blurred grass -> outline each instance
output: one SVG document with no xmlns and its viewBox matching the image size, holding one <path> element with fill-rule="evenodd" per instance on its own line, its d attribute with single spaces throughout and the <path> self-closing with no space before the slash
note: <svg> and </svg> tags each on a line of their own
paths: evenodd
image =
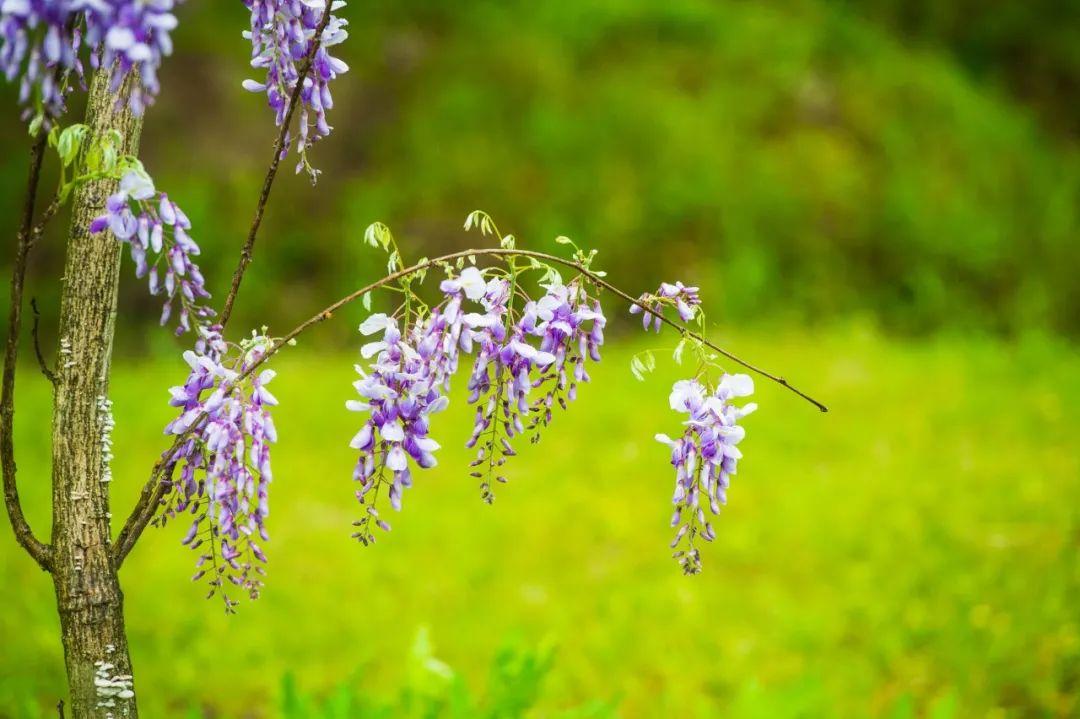
<svg viewBox="0 0 1080 719">
<path fill-rule="evenodd" d="M 553 426 L 541 446 L 524 451 L 493 508 L 482 506 L 464 464 L 469 411 L 460 400 L 437 423 L 441 466 L 421 474 L 389 536 L 367 550 L 347 539 L 357 508 L 352 498 L 350 438 L 356 421 L 342 406 L 351 391 L 352 358 L 297 349 L 276 361 L 281 443 L 276 452 L 269 587 L 263 598 L 229 619 L 188 580 L 193 556 L 179 545 L 181 526 L 149 531 L 122 571 L 138 690 L 146 717 L 173 716 L 194 705 L 236 716 L 265 716 L 287 672 L 303 692 L 322 694 L 348 680 L 376 693 L 400 685 L 414 628 L 429 623 L 444 659 L 477 686 L 508 634 L 533 643 L 549 637 L 560 646 L 537 717 L 584 701 L 617 699 L 625 716 L 920 716 L 951 706 L 958 716 L 1077 716 L 1080 685 L 1080 462 L 1076 450 L 1080 370 L 1075 348 L 1038 337 L 1010 344 L 969 338 L 898 342 L 856 326 L 813 335 L 792 330 L 722 334 L 721 341 L 825 398 L 833 412 L 823 416 L 778 388 L 759 383 L 760 412 L 750 420 L 745 459 L 701 576 L 685 579 L 667 553 L 671 476 L 665 452 L 651 436 L 678 426 L 665 404 L 672 368 L 640 385 L 626 370 L 631 345 L 613 347 L 577 404 Z M 65 688 L 51 585 L 7 537 L 0 545 L 0 576 L 7 604 L 0 614 L 0 707 L 54 704 Z M 162 441 L 159 428 L 169 419 L 165 389 L 184 373 L 179 360 L 123 363 L 113 377 L 116 418 L 115 521 L 120 522 Z M 21 378 L 16 438 L 22 494 L 35 528 L 48 528 L 49 393 L 45 382 L 27 371 Z"/>
</svg>

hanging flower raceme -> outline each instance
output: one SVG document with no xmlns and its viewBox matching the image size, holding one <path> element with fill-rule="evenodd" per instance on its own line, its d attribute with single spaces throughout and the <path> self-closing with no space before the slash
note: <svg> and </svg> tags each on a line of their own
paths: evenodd
<svg viewBox="0 0 1080 719">
<path fill-rule="evenodd" d="M 173 12 L 175 0 L 3 0 L 0 4 L 0 66 L 9 81 L 20 79 L 20 104 L 25 105 L 27 117 L 37 117 L 47 126 L 64 112 L 66 92 L 72 79 L 83 81 L 83 53 L 89 51 L 91 66 L 113 68 L 112 83 L 114 92 L 137 70 L 137 81 L 127 95 L 132 109 L 139 114 L 159 91 L 157 71 L 163 58 L 172 52 L 170 32 L 178 25 Z"/>
<path fill-rule="evenodd" d="M 411 333 L 416 345 L 406 341 L 394 319 L 382 314 L 371 315 L 359 328 L 365 336 L 382 333 L 382 340 L 365 344 L 361 355 L 366 359 L 374 358 L 367 370 L 356 365 L 360 379 L 353 383 L 361 399 L 348 401 L 346 405 L 351 411 L 368 413 L 368 418 L 349 446 L 360 452 L 353 478 L 361 485 L 356 493 L 358 501 L 366 507 L 366 516 L 357 522 L 354 537 L 366 545 L 374 541 L 371 523 L 389 532 L 390 526 L 380 518 L 374 505 L 381 487 L 386 486 L 391 507 L 400 511 L 404 489 L 412 486 L 412 463 L 422 469 L 436 465 L 434 453 L 441 446 L 429 436 L 431 416 L 446 408 L 448 401 L 443 392 L 456 363 L 457 343 L 460 338 L 460 318 L 453 306 L 461 301 L 456 296 L 448 301 L 448 310 L 432 316 L 423 328 Z"/>
<path fill-rule="evenodd" d="M 251 92 L 265 93 L 279 127 L 284 123 L 291 95 L 300 77 L 301 66 L 310 51 L 317 30 L 325 12 L 335 13 L 346 5 L 342 0 L 244 0 L 251 13 L 251 27 L 244 35 L 252 44 L 252 67 L 266 75 L 262 79 L 244 81 L 243 87 Z M 337 15 L 332 15 L 322 35 L 320 46 L 314 57 L 309 75 L 304 79 L 300 97 L 297 148 L 300 158 L 296 172 L 307 169 L 314 180 L 318 174 L 308 163 L 306 151 L 313 142 L 331 133 L 325 113 L 334 106 L 329 83 L 348 70 L 348 65 L 330 54 L 330 48 L 340 44 L 347 38 L 347 21 Z M 283 156 L 287 153 L 293 138 L 288 134 L 282 152 Z"/>
<path fill-rule="evenodd" d="M 725 374 L 713 389 L 695 379 L 676 382 L 669 398 L 671 409 L 688 415 L 682 435 L 675 439 L 663 434 L 657 434 L 655 439 L 671 447 L 671 463 L 676 469 L 676 481 L 673 502 L 675 508 L 671 526 L 678 529 L 671 545 L 686 574 L 694 574 L 700 572 L 701 562 L 696 543 L 697 536 L 712 542 L 716 533 L 704 514 L 706 505 L 714 516 L 726 502 L 731 477 L 736 474 L 738 461 L 742 455 L 737 446 L 745 436 L 745 431 L 739 424 L 739 420 L 756 410 L 756 404 L 750 403 L 740 408 L 731 404 L 733 399 L 751 395 L 754 389 L 752 379 L 745 374 L 731 375 Z"/>
<path fill-rule="evenodd" d="M 97 50 L 91 56 L 91 64 L 95 67 L 113 68 L 111 83 L 115 93 L 126 79 L 136 72 L 137 82 L 132 88 L 129 97 L 130 106 L 136 114 L 141 114 L 146 105 L 152 102 L 159 91 L 158 70 L 163 59 L 172 53 L 171 33 L 177 26 L 177 20 L 173 12 L 175 0 L 113 0 L 109 2 L 86 0 L 87 12 L 86 41 Z M 104 11 L 107 4 L 110 11 Z"/>
<path fill-rule="evenodd" d="M 178 302 L 179 308 L 177 335 L 189 330 L 194 325 L 208 325 L 215 312 L 202 302 L 210 297 L 201 271 L 192 259 L 201 250 L 188 233 L 192 225 L 182 210 L 163 193 L 157 192 L 152 181 L 143 171 L 131 170 L 123 176 L 118 191 L 107 200 L 106 214 L 94 219 L 89 230 L 94 233 L 109 229 L 121 242 L 128 243 L 138 278 L 147 277 L 151 295 L 164 294 L 165 300 L 161 317 L 161 325 L 168 322 Z"/>
<path fill-rule="evenodd" d="M 489 503 L 494 499 L 491 481 L 506 482 L 506 477 L 498 472 L 508 459 L 517 454 L 512 441 L 519 434 L 529 434 L 533 443 L 539 441 L 541 429 L 551 423 L 555 403 L 565 409 L 568 402 L 576 398 L 578 384 L 590 380 L 584 366 L 586 357 L 599 362 L 605 320 L 598 301 L 589 298 L 582 283 L 576 281 L 567 286 L 555 280 L 546 286 L 546 294 L 539 301 L 527 301 L 520 317 L 514 318 L 506 306 L 509 293 L 505 279 L 495 278 L 488 282 L 480 299 L 487 313 L 465 316 L 478 349 L 469 382 L 469 402 L 477 405 L 473 432 L 466 446 L 478 448 L 472 475 L 481 479 L 482 498 Z M 530 397 L 534 389 L 542 389 L 542 395 L 533 402 Z"/>
<path fill-rule="evenodd" d="M 696 539 L 711 541 L 717 536 L 705 512 L 705 506 L 715 516 L 726 502 L 730 479 L 736 472 L 741 453 L 737 446 L 746 433 L 737 422 L 757 409 L 756 404 L 750 403 L 740 408 L 731 403 L 733 399 L 751 395 L 755 387 L 749 375 L 722 373 L 714 386 L 707 379 L 708 371 L 717 369 L 716 358 L 697 337 L 685 332 L 674 353 L 674 358 L 681 363 L 685 347 L 689 344 L 698 350 L 700 370 L 695 378 L 676 382 L 669 398 L 670 408 L 688 415 L 682 435 L 673 439 L 665 434 L 657 434 L 655 439 L 671 447 L 671 464 L 676 468 L 676 481 L 673 502 L 675 509 L 671 522 L 676 534 L 670 546 L 686 574 L 700 573 L 701 561 Z M 698 288 L 685 286 L 682 282 L 664 282 L 656 293 L 645 293 L 630 309 L 631 314 L 643 314 L 643 328 L 660 330 L 665 309 L 674 308 L 683 322 L 695 321 L 704 327 L 704 320 Z M 648 352 L 650 364 L 641 363 L 636 356 L 632 365 L 640 380 L 642 371 L 651 371 L 652 354 Z"/>
<path fill-rule="evenodd" d="M 465 446 L 478 450 L 470 474 L 480 480 L 483 500 L 493 502 L 492 482 L 506 482 L 500 468 L 516 453 L 512 439 L 527 432 L 537 442 L 541 429 L 551 422 L 554 404 L 564 407 L 576 397 L 578 383 L 587 381 L 586 357 L 598 362 L 605 321 L 598 301 L 589 297 L 581 280 L 564 285 L 559 281 L 550 282 L 540 301 L 527 300 L 520 315 L 512 309 L 512 289 L 521 294 L 524 290 L 499 270 L 486 277 L 485 272 L 471 265 L 440 283 L 443 300 L 402 332 L 396 320 L 383 314 L 372 315 L 359 328 L 365 336 L 381 332 L 383 340 L 365 345 L 361 352 L 365 359 L 375 358 L 368 368 L 356 367 L 362 378 L 354 384 L 362 399 L 348 402 L 349 409 L 371 414 L 351 444 L 361 452 L 353 477 L 361 484 L 357 496 L 366 507 L 366 516 L 357 522 L 356 537 L 366 544 L 374 540 L 370 525 L 388 527 L 375 510 L 373 490 L 386 484 L 392 507 L 400 509 L 402 490 L 412 484 L 411 462 L 422 468 L 433 465 L 435 442 L 429 438 L 429 415 L 446 407 L 450 382 L 462 353 L 474 355 L 466 387 L 469 403 L 476 405 L 474 429 Z M 465 303 L 470 303 L 480 311 L 465 311 Z M 543 393 L 533 401 L 530 397 L 537 388 Z"/>
<path fill-rule="evenodd" d="M 166 510 L 162 520 L 187 513 L 194 517 L 183 543 L 200 552 L 195 581 L 209 575 L 210 596 L 220 593 L 229 612 L 238 603 L 227 595 L 226 581 L 244 590 L 253 600 L 260 594 L 266 556 L 260 543 L 269 539 L 265 523 L 269 513 L 269 485 L 272 479 L 270 448 L 277 435 L 269 409 L 278 403 L 266 386 L 274 377 L 273 370 L 266 369 L 243 376 L 269 349 L 273 340 L 256 334 L 238 346 L 231 346 L 224 341 L 217 326 L 201 329 L 196 349 L 183 355 L 191 371 L 185 384 L 172 388 L 170 404 L 180 410 L 180 415 L 166 427 L 165 433 L 186 438 L 171 460 L 179 471 L 165 500 Z"/>
<path fill-rule="evenodd" d="M 535 444 L 540 438 L 539 429 L 550 425 L 554 403 L 566 409 L 568 401 L 576 400 L 578 384 L 590 379 L 585 367 L 586 359 L 597 362 L 601 359 L 599 349 L 603 344 L 606 321 L 598 299 L 590 299 L 581 283 L 574 282 L 567 286 L 553 283 L 547 287 L 547 294 L 537 302 L 530 302 L 525 307 L 520 326 L 523 332 L 541 338 L 539 351 L 551 354 L 554 359 L 532 386 L 544 389 L 544 394 L 530 406 L 531 419 L 526 429 L 533 432 L 531 439 Z"/>
</svg>

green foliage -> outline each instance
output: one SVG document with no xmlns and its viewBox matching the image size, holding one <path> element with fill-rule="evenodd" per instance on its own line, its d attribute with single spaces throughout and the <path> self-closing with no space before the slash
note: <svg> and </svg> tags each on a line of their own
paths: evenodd
<svg viewBox="0 0 1080 719">
<path fill-rule="evenodd" d="M 471 691 L 462 677 L 435 656 L 429 630 L 423 626 L 417 631 L 406 662 L 405 682 L 396 693 L 364 691 L 357 681 L 342 684 L 321 698 L 300 689 L 294 675 L 289 673 L 281 681 L 278 719 L 524 719 L 537 704 L 543 683 L 554 662 L 554 649 L 549 643 L 530 648 L 514 642 L 504 645 L 492 660 L 486 696 L 481 696 Z M 546 714 L 553 719 L 612 719 L 616 716 L 614 704 L 594 700 L 579 707 Z"/>
</svg>

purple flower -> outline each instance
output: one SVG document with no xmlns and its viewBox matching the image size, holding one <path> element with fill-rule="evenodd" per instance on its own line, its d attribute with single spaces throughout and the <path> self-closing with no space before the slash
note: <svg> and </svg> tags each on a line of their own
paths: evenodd
<svg viewBox="0 0 1080 719">
<path fill-rule="evenodd" d="M 192 431 L 173 459 L 179 471 L 165 500 L 167 518 L 186 512 L 195 516 L 183 544 L 202 550 L 195 579 L 203 577 L 207 561 L 216 568 L 210 578 L 211 594 L 221 592 L 229 612 L 237 603 L 228 597 L 223 579 L 245 590 L 252 599 L 259 597 L 266 558 L 260 543 L 270 540 L 265 526 L 269 511 L 269 485 L 272 480 L 270 446 L 278 437 L 269 409 L 279 403 L 267 387 L 276 374 L 267 368 L 240 380 L 240 376 L 264 355 L 271 343 L 267 337 L 255 336 L 238 346 L 230 346 L 222 338 L 219 327 L 200 327 L 196 350 L 183 353 L 190 370 L 185 384 L 171 388 L 171 404 L 181 412 L 165 429 L 166 434 L 179 436 Z"/>
<path fill-rule="evenodd" d="M 244 81 L 243 86 L 248 91 L 266 94 L 269 105 L 274 112 L 276 124 L 280 127 L 285 119 L 291 94 L 299 79 L 300 67 L 307 56 L 324 11 L 337 12 L 346 5 L 343 0 L 243 0 L 251 13 L 251 26 L 244 36 L 252 42 L 252 67 L 266 75 L 263 79 Z M 299 106 L 299 136 L 296 147 L 300 157 L 296 172 L 306 168 L 315 180 L 317 173 L 307 162 L 306 150 L 314 141 L 331 134 L 325 113 L 334 106 L 329 83 L 348 70 L 348 65 L 331 55 L 329 49 L 345 41 L 348 35 L 346 30 L 347 20 L 335 15 L 324 30 L 320 46 L 314 57 L 310 74 L 304 81 Z M 291 143 L 291 136 L 287 134 L 282 153 L 284 158 Z"/>
<path fill-rule="evenodd" d="M 683 322 L 691 322 L 699 313 L 698 308 L 701 304 L 698 287 L 687 287 L 681 282 L 669 283 L 663 282 L 656 293 L 646 293 L 640 296 L 639 302 L 660 315 L 666 307 L 674 307 Z M 648 331 L 652 326 L 658 333 L 663 322 L 655 314 L 645 311 L 638 303 L 630 306 L 630 314 L 642 314 L 643 327 Z"/>
<path fill-rule="evenodd" d="M 137 278 L 147 277 L 151 295 L 164 293 L 165 297 L 161 319 L 163 325 L 169 320 L 175 303 L 179 303 L 178 335 L 196 326 L 208 325 L 215 312 L 202 301 L 211 297 L 205 288 L 205 280 L 198 266 L 191 258 L 201 251 L 188 232 L 192 225 L 182 210 L 163 193 L 156 192 L 152 180 L 143 172 L 131 169 L 121 180 L 119 190 L 106 201 L 106 213 L 92 221 L 89 230 L 95 233 L 109 229 L 120 241 L 129 244 L 132 259 L 135 263 Z"/>
<path fill-rule="evenodd" d="M 353 476 L 361 485 L 357 495 L 369 514 L 357 522 L 356 537 L 365 544 L 375 540 L 369 525 L 385 525 L 373 511 L 374 497 L 370 492 L 386 485 L 392 507 L 400 508 L 402 491 L 412 484 L 412 463 L 422 468 L 433 465 L 435 442 L 429 438 L 429 415 L 447 406 L 446 394 L 462 353 L 474 355 L 467 385 L 470 403 L 477 406 L 472 434 L 465 446 L 478 449 L 471 475 L 480 479 L 483 500 L 493 502 L 492 481 L 506 482 L 499 470 L 516 451 L 511 440 L 528 432 L 538 442 L 540 430 L 550 423 L 555 402 L 564 408 L 576 397 L 578 383 L 587 381 L 586 357 L 598 362 L 605 320 L 597 300 L 588 297 L 581 282 L 551 284 L 541 301 L 528 301 L 520 316 L 511 310 L 511 283 L 503 276 L 488 277 L 477 267 L 468 267 L 440 284 L 444 300 L 403 332 L 395 319 L 383 314 L 370 315 L 359 328 L 363 335 L 383 334 L 381 339 L 363 345 L 361 355 L 371 362 L 368 368 L 356 367 L 362 378 L 354 384 L 361 398 L 347 403 L 348 409 L 371 414 L 351 443 L 361 453 Z M 465 312 L 464 302 L 475 302 L 482 311 Z M 543 394 L 534 400 L 532 392 L 539 388 Z"/>
<path fill-rule="evenodd" d="M 516 322 L 509 308 L 509 285 L 505 279 L 495 277 L 483 284 L 467 268 L 459 279 L 467 292 L 471 282 L 474 298 L 478 299 L 486 312 L 466 314 L 465 321 L 476 355 L 468 384 L 469 402 L 477 405 L 472 433 L 465 446 L 477 449 L 472 476 L 480 478 L 482 498 L 489 503 L 494 499 L 491 481 L 507 482 L 506 477 L 498 473 L 509 457 L 517 455 L 512 441 L 517 435 L 529 433 L 532 443 L 539 441 L 541 429 L 550 424 L 555 403 L 564 408 L 576 397 L 578 383 L 589 381 L 585 366 L 586 356 L 598 361 L 605 320 L 597 301 L 588 299 L 581 283 L 547 285 L 545 296 L 538 301 L 528 301 Z M 542 396 L 530 402 L 534 389 L 542 389 Z"/>
<path fill-rule="evenodd" d="M 734 398 L 749 396 L 753 393 L 753 380 L 745 374 L 725 375 L 713 390 L 695 379 L 676 382 L 669 397 L 669 404 L 673 410 L 688 415 L 682 436 L 674 439 L 664 434 L 657 434 L 655 439 L 671 447 L 671 462 L 676 470 L 676 483 L 672 503 L 676 506 L 671 525 L 678 530 L 671 545 L 686 574 L 697 574 L 701 567 L 700 555 L 696 545 L 697 536 L 710 542 L 716 537 L 713 528 L 706 518 L 704 506 L 708 506 L 712 514 L 719 514 L 721 505 L 726 504 L 726 493 L 742 454 L 737 446 L 745 436 L 745 431 L 737 422 L 757 409 L 756 404 L 750 403 L 740 408 L 730 404 Z M 687 547 L 678 549 L 684 541 Z"/>
<path fill-rule="evenodd" d="M 172 52 L 170 32 L 178 25 L 173 12 L 175 0 L 4 0 L 0 5 L 0 66 L 9 81 L 20 78 L 20 103 L 27 107 L 26 116 L 41 115 L 46 122 L 63 114 L 69 75 L 82 79 L 84 70 L 81 55 L 89 47 L 91 66 L 116 67 L 112 80 L 114 92 L 137 69 L 138 82 L 129 92 L 129 102 L 135 112 L 140 113 L 158 92 L 157 70 L 163 58 Z"/>
<path fill-rule="evenodd" d="M 444 393 L 456 368 L 462 328 L 460 308 L 461 296 L 456 288 L 450 288 L 445 301 L 429 315 L 426 321 L 410 330 L 408 338 L 403 337 L 396 321 L 384 314 L 374 314 L 361 324 L 359 331 L 367 337 L 381 333 L 382 339 L 364 345 L 360 353 L 366 359 L 373 359 L 366 370 L 357 364 L 356 369 L 361 378 L 353 384 L 360 398 L 345 403 L 350 411 L 368 413 L 368 417 L 349 445 L 360 452 L 353 479 L 361 485 L 356 494 L 358 501 L 367 507 L 365 517 L 357 522 L 354 537 L 365 544 L 376 541 L 369 526 L 373 523 L 388 532 L 390 526 L 380 518 L 374 504 L 381 487 L 385 485 L 392 508 L 401 510 L 403 491 L 412 486 L 412 465 L 424 469 L 436 466 L 435 453 L 441 445 L 429 436 L 431 416 L 445 409 L 450 404 Z"/>
</svg>

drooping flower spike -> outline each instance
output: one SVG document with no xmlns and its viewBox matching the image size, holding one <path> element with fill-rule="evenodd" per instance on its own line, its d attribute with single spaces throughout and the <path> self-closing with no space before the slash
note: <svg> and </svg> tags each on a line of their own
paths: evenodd
<svg viewBox="0 0 1080 719">
<path fill-rule="evenodd" d="M 348 35 L 346 28 L 348 21 L 336 14 L 347 5 L 343 0 L 243 0 L 251 13 L 250 29 L 243 34 L 252 44 L 252 67 L 264 77 L 245 80 L 242 86 L 248 91 L 266 94 L 268 104 L 275 114 L 275 123 L 280 127 L 285 121 L 290 97 L 299 79 L 302 65 L 309 52 L 325 11 L 333 13 L 322 33 L 320 46 L 313 59 L 310 72 L 304 80 L 300 100 L 296 149 L 300 157 L 296 171 L 307 170 L 315 181 L 318 172 L 308 162 L 306 152 L 312 143 L 330 134 L 331 130 L 326 114 L 334 105 L 329 83 L 348 70 L 348 65 L 330 54 L 330 49 L 344 42 Z M 293 141 L 290 133 L 282 150 L 283 158 Z"/>
<path fill-rule="evenodd" d="M 368 418 L 349 446 L 361 452 L 354 471 L 354 480 L 358 482 L 357 499 L 367 507 L 368 517 L 358 525 L 356 537 L 365 544 L 374 540 L 368 528 L 371 520 L 384 529 L 390 529 L 378 516 L 373 504 L 381 485 L 386 485 L 391 506 L 400 511 L 404 490 L 412 486 L 412 466 L 429 469 L 437 463 L 434 453 L 441 446 L 429 437 L 431 416 L 443 410 L 449 404 L 443 392 L 448 378 L 440 361 L 447 340 L 453 345 L 454 323 L 434 316 L 425 329 L 413 332 L 411 338 L 403 337 L 395 319 L 377 313 L 368 318 L 359 329 L 365 336 L 381 333 L 382 339 L 365 345 L 361 353 L 366 359 L 374 358 L 366 372 L 359 364 L 356 368 L 360 378 L 353 384 L 360 398 L 346 403 L 351 411 L 368 413 Z M 375 494 L 367 502 L 367 495 L 374 490 Z"/>
<path fill-rule="evenodd" d="M 110 230 L 117 239 L 129 245 L 131 257 L 136 266 L 136 277 L 147 277 L 150 293 L 154 295 L 163 294 L 165 298 L 161 318 L 162 326 L 168 322 L 174 311 L 174 305 L 179 305 L 177 335 L 181 334 L 197 326 L 208 325 L 215 312 L 203 302 L 210 297 L 205 287 L 205 280 L 193 257 L 199 254 L 199 247 L 190 236 L 191 223 L 182 210 L 163 193 L 156 190 L 149 176 L 138 170 L 130 170 L 122 178 L 117 192 L 108 199 L 105 213 L 90 224 L 90 231 L 94 233 Z"/>
<path fill-rule="evenodd" d="M 270 409 L 279 403 L 267 387 L 276 374 L 267 368 L 241 378 L 267 351 L 273 341 L 264 334 L 253 333 L 251 338 L 234 347 L 225 342 L 218 327 L 200 327 L 196 350 L 183 353 L 190 370 L 186 383 L 172 388 L 170 404 L 181 412 L 165 429 L 166 434 L 187 437 L 170 461 L 175 463 L 174 478 L 164 501 L 166 509 L 159 522 L 187 513 L 193 520 L 182 543 L 199 552 L 195 581 L 208 576 L 211 596 L 219 593 L 230 613 L 238 603 L 229 596 L 225 581 L 240 588 L 253 600 L 260 594 L 267 558 L 261 544 L 269 540 L 266 523 L 269 512 L 269 485 L 272 480 L 270 445 L 278 440 Z"/>
<path fill-rule="evenodd" d="M 65 97 L 73 78 L 84 83 L 84 56 L 88 54 L 91 66 L 112 68 L 112 85 L 115 92 L 129 78 L 137 78 L 128 95 L 130 106 L 138 115 L 159 91 L 157 72 L 163 58 L 172 52 L 171 33 L 177 25 L 173 0 L 4 0 L 0 5 L 0 67 L 9 81 L 20 80 L 19 98 L 27 118 L 36 117 L 47 127 L 65 110 Z"/>
<path fill-rule="evenodd" d="M 430 416 L 446 407 L 451 378 L 463 353 L 474 355 L 467 383 L 468 401 L 476 406 L 473 431 L 465 446 L 478 450 L 470 473 L 481 481 L 482 499 L 493 502 L 492 482 L 506 482 L 501 468 L 517 452 L 511 441 L 520 434 L 530 434 L 533 442 L 551 421 L 555 402 L 564 408 L 575 398 L 578 384 L 589 379 L 584 367 L 586 358 L 598 361 L 605 320 L 597 300 L 589 298 L 581 281 L 548 283 L 545 294 L 538 302 L 527 298 L 520 314 L 512 308 L 511 286 L 517 284 L 503 276 L 489 276 L 473 265 L 447 277 L 439 286 L 444 299 L 427 314 L 415 316 L 403 331 L 394 318 L 374 313 L 359 328 L 363 335 L 382 333 L 382 340 L 368 343 L 360 351 L 365 360 L 374 358 L 367 369 L 356 366 L 361 378 L 354 385 L 361 398 L 347 403 L 348 409 L 371 414 L 351 443 L 360 453 L 353 478 L 361 484 L 357 495 L 367 514 L 356 523 L 355 537 L 365 544 L 374 541 L 371 525 L 389 529 L 374 506 L 379 487 L 386 484 L 391 506 L 400 510 L 402 491 L 412 484 L 412 469 L 432 467 L 437 443 L 430 439 Z M 540 388 L 542 395 L 530 402 L 531 392 Z"/>
<path fill-rule="evenodd" d="M 750 403 L 740 408 L 730 403 L 733 399 L 753 394 L 753 380 L 745 374 L 729 375 L 725 374 L 713 388 L 695 379 L 676 381 L 669 398 L 670 409 L 687 415 L 682 434 L 674 439 L 665 434 L 657 434 L 656 439 L 671 448 L 671 462 L 676 471 L 675 489 L 672 501 L 675 507 L 672 522 L 676 534 L 671 546 L 685 573 L 695 574 L 701 571 L 700 554 L 696 543 L 697 537 L 711 542 L 717 535 L 706 517 L 705 506 L 714 515 L 718 515 L 726 501 L 731 476 L 736 475 L 738 460 L 743 456 L 737 446 L 745 436 L 745 431 L 737 422 L 757 409 L 756 404 Z"/>
<path fill-rule="evenodd" d="M 753 402 L 740 408 L 731 404 L 733 399 L 752 395 L 754 388 L 752 379 L 746 374 L 729 375 L 720 369 L 713 354 L 698 340 L 684 333 L 674 352 L 674 359 L 681 364 L 685 348 L 689 343 L 697 350 L 699 369 L 694 378 L 676 381 L 669 397 L 670 408 L 687 415 L 682 434 L 673 439 L 666 434 L 657 434 L 656 439 L 671 448 L 671 462 L 677 473 L 672 502 L 675 508 L 671 523 L 676 532 L 671 546 L 686 575 L 701 572 L 701 558 L 697 543 L 698 538 L 712 542 L 716 533 L 705 512 L 705 506 L 715 516 L 726 502 L 730 479 L 736 472 L 741 453 L 737 446 L 745 436 L 745 431 L 737 422 L 757 409 Z M 682 322 L 696 321 L 703 328 L 704 320 L 698 288 L 685 286 L 682 282 L 664 282 L 656 293 L 644 293 L 630 309 L 630 313 L 643 315 L 643 328 L 660 330 L 665 309 L 674 308 Z M 642 370 L 652 370 L 635 358 L 634 371 L 640 377 Z M 708 379 L 710 371 L 721 373 L 713 384 Z"/>
</svg>

